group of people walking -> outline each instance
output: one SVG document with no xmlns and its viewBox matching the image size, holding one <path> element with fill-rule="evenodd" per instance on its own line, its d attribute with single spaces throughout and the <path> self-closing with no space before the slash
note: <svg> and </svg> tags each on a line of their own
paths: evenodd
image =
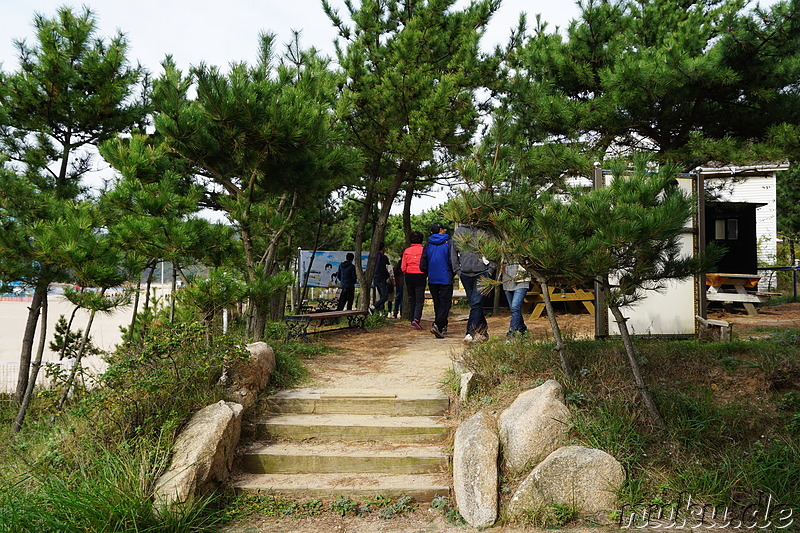
<svg viewBox="0 0 800 533">
<path fill-rule="evenodd" d="M 460 225 L 454 232 L 452 239 L 443 223 L 437 222 L 430 227 L 430 235 L 424 245 L 422 232 L 412 231 L 410 238 L 411 245 L 402 253 L 401 266 L 409 296 L 411 326 L 419 330 L 423 329 L 420 323 L 424 301 L 426 282 L 429 289 L 434 309 L 434 321 L 429 331 L 438 338 L 444 338 L 448 330 L 448 320 L 452 301 L 455 276 L 458 276 L 465 291 L 470 310 L 464 340 L 467 344 L 488 340 L 488 326 L 482 303 L 487 286 L 486 281 L 495 275 L 495 265 L 476 251 L 483 230 L 471 224 Z M 503 268 L 502 277 L 512 313 L 508 336 L 523 334 L 527 329 L 521 314 L 522 303 L 530 282 L 524 275 L 524 270 L 517 264 Z"/>
<path fill-rule="evenodd" d="M 387 306 L 389 314 L 397 318 L 402 308 L 404 287 L 408 294 L 410 324 L 414 329 L 422 330 L 421 319 L 427 284 L 434 307 L 434 319 L 430 331 L 436 338 L 444 338 L 448 331 L 449 316 L 452 303 L 455 277 L 458 276 L 465 291 L 470 310 L 463 342 L 476 343 L 488 339 L 488 325 L 482 303 L 487 287 L 486 281 L 495 275 L 496 266 L 476 251 L 484 230 L 472 224 L 464 224 L 456 228 L 452 238 L 446 226 L 438 222 L 432 225 L 426 241 L 421 231 L 411 231 L 410 244 L 403 252 L 401 258 L 393 267 L 385 253 L 385 246 L 381 244 L 376 262 L 373 284 L 377 292 L 377 299 L 370 308 L 370 312 L 382 312 Z M 511 312 L 508 336 L 520 335 L 527 331 L 522 314 L 522 303 L 531 283 L 525 271 L 517 262 L 503 266 L 501 278 Z M 337 309 L 351 308 L 356 282 L 356 276 L 352 253 L 348 253 L 337 274 L 342 287 Z"/>
</svg>

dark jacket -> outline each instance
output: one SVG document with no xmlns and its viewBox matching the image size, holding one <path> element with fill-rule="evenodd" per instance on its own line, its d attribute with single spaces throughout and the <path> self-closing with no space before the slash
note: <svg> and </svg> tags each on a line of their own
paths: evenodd
<svg viewBox="0 0 800 533">
<path fill-rule="evenodd" d="M 375 283 L 386 283 L 390 276 L 389 270 L 390 266 L 389 260 L 385 254 L 379 251 L 377 258 L 373 279 Z"/>
<path fill-rule="evenodd" d="M 354 288 L 357 281 L 357 277 L 355 267 L 352 261 L 344 261 L 339 266 L 337 273 L 337 278 L 339 279 L 341 288 Z"/>
<path fill-rule="evenodd" d="M 450 236 L 447 234 L 433 234 L 429 238 L 427 243 L 424 248 L 420 266 L 421 270 L 427 273 L 429 284 L 436 284 L 449 285 L 453 283 L 453 270 L 451 265 L 450 250 Z"/>
<path fill-rule="evenodd" d="M 461 225 L 454 232 L 454 241 L 451 247 L 451 263 L 454 271 L 457 275 L 476 276 L 482 275 L 493 276 L 495 266 L 479 254 L 459 249 L 459 237 L 463 235 L 462 240 L 473 245 L 477 244 L 479 234 L 484 233 L 483 231 L 473 226 L 467 225 Z M 466 249 L 470 246 L 464 246 Z"/>
</svg>

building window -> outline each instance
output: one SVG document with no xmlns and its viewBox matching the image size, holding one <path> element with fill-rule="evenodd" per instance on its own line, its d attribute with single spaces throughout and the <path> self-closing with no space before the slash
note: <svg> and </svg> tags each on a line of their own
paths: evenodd
<svg viewBox="0 0 800 533">
<path fill-rule="evenodd" d="M 715 240 L 725 240 L 725 236 L 726 234 L 725 229 L 726 225 L 726 221 L 718 218 L 715 222 Z"/>
<path fill-rule="evenodd" d="M 717 219 L 715 222 L 715 240 L 738 240 L 738 219 Z"/>
<path fill-rule="evenodd" d="M 738 240 L 738 219 L 727 219 L 726 238 L 728 240 Z"/>
</svg>

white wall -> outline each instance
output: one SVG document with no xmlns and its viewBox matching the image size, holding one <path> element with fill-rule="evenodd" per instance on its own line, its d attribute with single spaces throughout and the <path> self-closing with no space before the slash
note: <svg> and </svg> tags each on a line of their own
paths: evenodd
<svg viewBox="0 0 800 533">
<path fill-rule="evenodd" d="M 622 308 L 623 315 L 629 319 L 627 323 L 631 335 L 694 335 L 696 331 L 695 315 L 697 311 L 695 277 L 690 277 L 683 280 L 676 280 L 668 282 L 663 290 L 657 292 L 652 290 L 646 291 L 644 299 L 631 306 Z M 686 230 L 680 237 L 682 256 L 690 256 L 694 254 L 695 235 L 691 228 L 693 220 L 687 220 Z M 692 195 L 694 179 L 678 178 L 679 185 L 687 194 Z M 608 313 L 609 335 L 619 335 L 619 330 L 610 311 Z"/>
</svg>

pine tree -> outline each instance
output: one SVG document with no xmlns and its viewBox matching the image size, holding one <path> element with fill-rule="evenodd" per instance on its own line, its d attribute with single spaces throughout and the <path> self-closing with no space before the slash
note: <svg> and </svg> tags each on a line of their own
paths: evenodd
<svg viewBox="0 0 800 533">
<path fill-rule="evenodd" d="M 661 161 L 673 161 L 686 171 L 711 160 L 729 162 L 761 160 L 781 155 L 773 129 L 784 123 L 800 124 L 800 109 L 797 92 L 792 89 L 800 77 L 800 1 L 780 1 L 767 10 L 745 11 L 746 3 L 737 0 L 676 2 L 665 0 L 589 0 L 580 4 L 581 16 L 570 24 L 564 38 L 540 24 L 521 39 L 523 44 L 508 51 L 503 59 L 509 74 L 499 90 L 511 107 L 531 127 L 549 134 L 551 142 L 579 142 L 602 153 L 625 155 L 633 151 L 650 151 Z"/>
<path fill-rule="evenodd" d="M 91 153 L 85 148 L 144 122 L 147 107 L 143 101 L 135 101 L 134 91 L 143 74 L 142 69 L 130 67 L 126 58 L 127 44 L 121 33 L 107 41 L 96 36 L 96 19 L 89 9 L 77 14 L 68 8 L 63 8 L 51 19 L 39 14 L 35 15 L 36 43 L 16 42 L 20 60 L 20 71 L 2 75 L 0 86 L 0 151 L 5 168 L 0 173 L 0 220 L 4 231 L 0 232 L 0 274 L 5 278 L 23 280 L 35 290 L 23 337 L 16 397 L 20 402 L 26 390 L 36 327 L 49 284 L 69 275 L 64 268 L 41 253 L 40 243 L 49 237 L 41 233 L 48 226 L 41 223 L 70 215 L 74 211 L 72 201 L 82 195 L 85 187 L 81 180 L 90 167 Z"/>
<path fill-rule="evenodd" d="M 206 198 L 208 206 L 223 212 L 237 233 L 240 259 L 236 264 L 247 284 L 253 319 L 249 322 L 252 338 L 259 339 L 263 333 L 271 301 L 276 295 L 273 279 L 279 272 L 287 238 L 300 204 L 309 199 L 327 195 L 351 172 L 352 152 L 342 146 L 331 111 L 337 77 L 327 69 L 327 62 L 312 51 L 305 52 L 291 46 L 287 55 L 276 59 L 273 53 L 273 36 L 263 36 L 258 63 L 252 67 L 235 63 L 227 74 L 215 67 L 198 65 L 185 77 L 169 59 L 164 64 L 165 74 L 155 82 L 153 99 L 157 112 L 155 121 L 158 134 L 163 136 L 169 149 L 183 159 L 208 186 Z M 189 88 L 196 90 L 196 97 L 189 98 Z"/>
<path fill-rule="evenodd" d="M 324 0 L 324 9 L 338 30 L 337 56 L 346 77 L 339 105 L 339 115 L 347 126 L 351 143 L 358 147 L 363 156 L 361 180 L 354 188 L 363 195 L 364 207 L 356 230 L 355 245 L 356 257 L 361 253 L 364 242 L 371 241 L 370 258 L 366 273 L 357 268 L 361 286 L 369 286 L 379 245 L 383 241 L 391 208 L 401 191 L 405 191 L 404 218 L 406 236 L 410 233 L 410 205 L 414 194 L 429 188 L 434 181 L 453 171 L 449 165 L 455 155 L 465 153 L 478 124 L 479 115 L 475 103 L 475 90 L 484 83 L 485 68 L 479 58 L 478 41 L 487 23 L 499 4 L 496 0 L 472 1 L 464 7 L 456 7 L 454 0 L 364 0 L 345 3 L 349 20 L 345 20 Z"/>
<path fill-rule="evenodd" d="M 575 224 L 584 224 L 586 252 L 584 256 L 584 270 L 593 274 L 605 293 L 608 306 L 617 324 L 636 386 L 655 426 L 663 427 L 663 421 L 642 374 L 624 314 L 623 308 L 633 305 L 643 297 L 646 291 L 662 291 L 670 280 L 680 280 L 703 271 L 709 258 L 701 255 L 687 257 L 681 252 L 679 238 L 694 212 L 694 200 L 679 188 L 675 180 L 678 169 L 673 165 L 664 165 L 654 171 L 650 157 L 641 154 L 634 158 L 632 170 L 625 159 L 610 163 L 613 180 L 609 186 L 593 190 L 575 198 L 574 207 Z"/>
</svg>

